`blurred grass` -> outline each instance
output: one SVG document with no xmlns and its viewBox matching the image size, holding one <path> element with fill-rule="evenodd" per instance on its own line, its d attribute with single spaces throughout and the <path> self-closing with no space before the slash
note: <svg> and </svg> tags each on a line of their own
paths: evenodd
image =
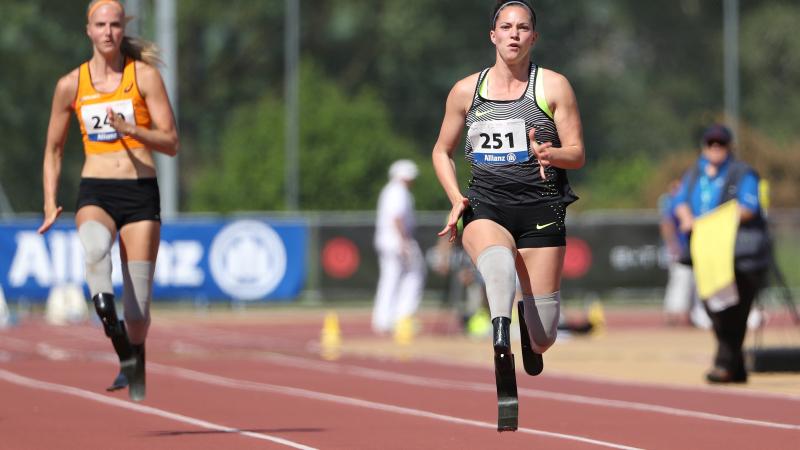
<svg viewBox="0 0 800 450">
<path fill-rule="evenodd" d="M 800 235 L 798 235 L 797 230 L 787 229 L 777 229 L 774 235 L 775 241 L 775 250 L 776 260 L 780 269 L 784 276 L 787 284 L 791 287 L 795 287 L 800 286 Z"/>
</svg>

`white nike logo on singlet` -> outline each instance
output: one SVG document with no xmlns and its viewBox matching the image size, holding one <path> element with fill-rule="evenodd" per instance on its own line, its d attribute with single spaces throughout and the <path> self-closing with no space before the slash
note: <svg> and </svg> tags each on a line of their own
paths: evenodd
<svg viewBox="0 0 800 450">
<path fill-rule="evenodd" d="M 486 114 L 493 112 L 493 108 L 492 110 L 484 111 L 485 112 L 476 111 L 475 115 L 476 117 L 480 117 Z"/>
<path fill-rule="evenodd" d="M 546 228 L 556 223 L 557 222 L 552 222 L 542 225 L 538 224 L 536 225 L 536 229 L 539 230 Z"/>
</svg>

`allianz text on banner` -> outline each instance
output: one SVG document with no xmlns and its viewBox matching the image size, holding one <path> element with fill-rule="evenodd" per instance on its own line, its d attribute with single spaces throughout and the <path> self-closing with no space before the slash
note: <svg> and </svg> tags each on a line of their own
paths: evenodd
<svg viewBox="0 0 800 450">
<path fill-rule="evenodd" d="M 154 298 L 158 300 L 203 298 L 209 300 L 289 300 L 298 296 L 305 282 L 306 253 L 309 227 L 302 219 L 273 221 L 253 218 L 240 220 L 207 219 L 170 221 L 163 224 L 154 284 Z M 50 288 L 55 285 L 66 283 L 84 284 L 83 252 L 74 225 L 65 221 L 60 222 L 44 236 L 37 233 L 38 221 L 14 221 L 0 224 L 0 282 L 10 299 L 25 297 L 31 301 L 44 301 Z M 122 283 L 118 246 L 114 246 L 112 257 L 114 270 L 112 276 L 115 288 L 119 289 Z"/>
</svg>

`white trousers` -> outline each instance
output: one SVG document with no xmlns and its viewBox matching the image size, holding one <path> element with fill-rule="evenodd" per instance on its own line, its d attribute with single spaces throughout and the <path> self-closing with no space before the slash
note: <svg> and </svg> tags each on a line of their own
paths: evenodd
<svg viewBox="0 0 800 450">
<path fill-rule="evenodd" d="M 669 267 L 669 280 L 665 291 L 664 306 L 664 312 L 670 314 L 688 314 L 690 323 L 696 327 L 704 329 L 710 329 L 712 325 L 709 317 L 698 296 L 692 267 L 682 264 L 676 262 L 672 262 Z"/>
<path fill-rule="evenodd" d="M 425 279 L 425 265 L 423 255 L 418 245 L 415 241 L 405 252 L 382 250 L 378 251 L 380 274 L 375 299 L 372 320 L 372 329 L 378 333 L 384 333 L 392 331 L 399 320 L 414 315 L 419 306 Z"/>
<path fill-rule="evenodd" d="M 676 314 L 691 312 L 693 304 L 697 303 L 697 298 L 694 276 L 692 267 L 682 264 L 676 262 L 672 262 L 669 267 L 669 274 L 668 283 L 666 287 L 664 301 L 664 312 Z"/>
</svg>

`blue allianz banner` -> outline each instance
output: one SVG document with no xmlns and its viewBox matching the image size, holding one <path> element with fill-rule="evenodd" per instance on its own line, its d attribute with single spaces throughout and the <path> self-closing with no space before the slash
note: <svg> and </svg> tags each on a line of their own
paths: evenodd
<svg viewBox="0 0 800 450">
<path fill-rule="evenodd" d="M 161 240 L 155 274 L 153 295 L 155 300 L 191 299 L 220 300 L 289 300 L 297 297 L 305 284 L 308 237 L 308 224 L 302 220 L 271 220 L 255 218 L 237 220 L 207 219 L 183 219 L 164 223 L 161 232 Z M 68 283 L 84 286 L 84 271 L 83 252 L 74 224 L 63 219 L 43 236 L 37 233 L 38 221 L 14 221 L 0 223 L 0 283 L 8 299 L 26 298 L 31 301 L 45 301 L 51 287 Z M 112 252 L 113 270 L 112 279 L 118 295 L 122 282 L 118 245 L 114 245 Z"/>
</svg>

